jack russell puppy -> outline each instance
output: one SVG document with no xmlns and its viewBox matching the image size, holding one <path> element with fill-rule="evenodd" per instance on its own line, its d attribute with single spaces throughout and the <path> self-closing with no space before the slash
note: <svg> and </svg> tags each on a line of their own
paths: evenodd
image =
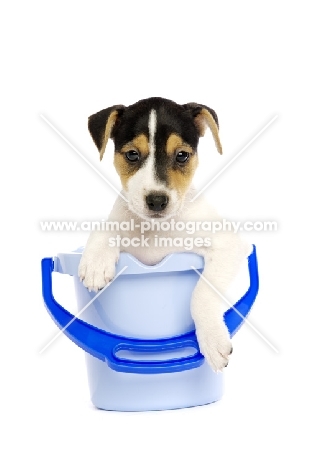
<svg viewBox="0 0 311 468">
<path fill-rule="evenodd" d="M 192 201 L 197 193 L 191 183 L 198 164 L 197 148 L 199 139 L 209 127 L 219 153 L 223 154 L 218 131 L 218 119 L 215 111 L 204 105 L 193 103 L 180 105 L 170 100 L 155 97 L 142 100 L 129 106 L 116 105 L 101 111 L 89 117 L 89 130 L 102 159 L 109 137 L 113 140 L 115 148 L 114 164 L 123 188 L 112 209 L 108 221 L 120 223 L 133 220 L 134 229 L 118 232 L 119 236 L 131 239 L 141 237 L 140 224 L 145 223 L 170 221 L 186 223 L 190 222 L 217 221 L 222 220 L 201 195 Z M 209 232 L 208 242 L 204 230 L 191 234 L 194 239 L 191 251 L 204 257 L 205 263 L 203 274 L 207 281 L 200 278 L 193 292 L 191 303 L 191 312 L 195 325 L 200 350 L 215 372 L 220 371 L 227 366 L 232 349 L 229 333 L 223 319 L 221 295 L 224 294 L 253 247 L 231 231 Z M 93 231 L 88 240 L 79 265 L 79 278 L 87 288 L 97 292 L 113 279 L 120 251 L 127 251 L 144 264 L 155 265 L 170 253 L 185 251 L 185 247 L 181 241 L 159 246 L 157 237 L 176 238 L 189 238 L 189 233 L 175 230 L 167 230 L 167 224 L 162 232 L 151 228 L 143 233 L 149 242 L 132 243 L 126 247 L 111 242 L 112 233 L 105 231 Z"/>
</svg>

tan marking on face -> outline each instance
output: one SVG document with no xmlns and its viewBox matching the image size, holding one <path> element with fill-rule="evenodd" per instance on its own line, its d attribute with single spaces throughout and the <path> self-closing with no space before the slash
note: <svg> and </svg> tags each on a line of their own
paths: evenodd
<svg viewBox="0 0 311 468">
<path fill-rule="evenodd" d="M 178 166 L 174 165 L 168 169 L 168 184 L 171 189 L 175 189 L 180 195 L 184 194 L 188 188 L 190 184 L 198 164 L 198 159 L 196 154 L 191 146 L 184 142 L 180 136 L 174 133 L 172 133 L 168 138 L 166 144 L 166 152 L 168 157 L 172 158 L 172 163 L 179 151 L 184 151 L 190 153 L 190 158 L 188 162 L 183 166 Z"/>
<path fill-rule="evenodd" d="M 119 176 L 122 184 L 122 187 L 127 190 L 127 185 L 128 181 L 130 178 L 132 176 L 136 173 L 139 168 L 139 166 L 131 165 L 127 162 L 124 156 L 124 154 L 117 152 L 116 152 L 114 156 L 114 165 Z"/>
<path fill-rule="evenodd" d="M 122 147 L 121 152 L 122 153 L 124 153 L 131 150 L 135 150 L 139 152 L 142 156 L 147 156 L 149 153 L 149 143 L 148 139 L 145 134 L 140 134 L 131 141 L 127 143 Z"/>
<path fill-rule="evenodd" d="M 184 195 L 190 185 L 197 167 L 198 165 L 198 158 L 196 153 L 193 153 L 190 157 L 189 162 L 182 167 L 172 167 L 168 169 L 168 183 L 170 188 L 177 191 L 180 196 Z"/>
<path fill-rule="evenodd" d="M 126 151 L 134 150 L 138 152 L 142 158 L 146 158 L 149 153 L 149 145 L 148 138 L 144 134 L 140 134 L 131 141 L 127 143 L 122 147 L 120 152 L 116 152 L 114 158 L 114 165 L 119 176 L 120 177 L 123 188 L 127 190 L 127 184 L 129 179 L 139 170 L 140 166 L 139 164 L 132 164 L 126 160 L 125 155 Z"/>
<path fill-rule="evenodd" d="M 100 160 L 102 160 L 108 140 L 109 139 L 114 125 L 118 116 L 118 112 L 119 111 L 116 110 L 112 111 L 107 121 L 104 134 L 103 136 L 102 143 L 100 151 Z"/>
<path fill-rule="evenodd" d="M 166 153 L 170 156 L 175 156 L 178 151 L 184 151 L 188 152 L 192 154 L 193 150 L 190 145 L 185 144 L 179 135 L 172 133 L 168 138 L 166 144 Z"/>
</svg>

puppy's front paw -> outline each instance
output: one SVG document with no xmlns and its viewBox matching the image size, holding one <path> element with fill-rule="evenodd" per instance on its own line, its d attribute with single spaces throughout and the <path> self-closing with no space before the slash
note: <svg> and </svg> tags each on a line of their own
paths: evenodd
<svg viewBox="0 0 311 468">
<path fill-rule="evenodd" d="M 210 365 L 215 372 L 222 371 L 224 367 L 228 366 L 229 358 L 233 350 L 228 330 L 224 323 L 221 323 L 216 326 L 212 328 L 207 331 L 203 331 L 197 330 L 196 332 L 200 350 L 203 355 L 207 360 Z"/>
<path fill-rule="evenodd" d="M 105 287 L 109 282 L 111 282 L 115 275 L 115 265 L 118 259 L 118 257 L 110 252 L 105 252 L 104 254 L 88 253 L 83 254 L 79 265 L 78 274 L 81 281 L 83 281 L 84 286 L 88 288 L 90 292 L 91 291 L 97 292 L 101 289 Z"/>
</svg>

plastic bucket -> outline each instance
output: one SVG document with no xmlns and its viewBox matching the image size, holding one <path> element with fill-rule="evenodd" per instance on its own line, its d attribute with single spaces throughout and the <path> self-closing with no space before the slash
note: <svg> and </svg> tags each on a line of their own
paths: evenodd
<svg viewBox="0 0 311 468">
<path fill-rule="evenodd" d="M 192 267 L 201 272 L 204 266 L 204 258 L 192 253 L 178 253 L 170 255 L 154 266 L 146 266 L 129 254 L 121 253 L 116 270 L 116 279 L 100 293 L 89 292 L 78 279 L 77 272 L 81 254 L 80 250 L 42 260 L 43 295 L 46 307 L 57 324 L 71 340 L 86 351 L 86 361 L 91 400 L 98 409 L 129 411 L 161 410 L 203 405 L 219 400 L 223 393 L 223 373 L 214 373 L 199 351 L 190 310 L 191 295 L 199 277 Z M 235 333 L 250 310 L 258 291 L 258 274 L 255 246 L 248 260 L 250 283 L 248 290 L 235 306 L 226 312 L 224 318 L 231 335 Z M 74 276 L 78 310 L 83 311 L 77 319 L 55 301 L 52 291 L 52 271 Z"/>
</svg>

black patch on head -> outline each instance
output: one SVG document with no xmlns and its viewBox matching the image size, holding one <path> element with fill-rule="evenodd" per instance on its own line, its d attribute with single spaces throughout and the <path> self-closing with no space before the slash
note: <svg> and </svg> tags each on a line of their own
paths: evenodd
<svg viewBox="0 0 311 468">
<path fill-rule="evenodd" d="M 174 133 L 181 137 L 182 141 L 190 145 L 196 152 L 199 138 L 198 132 L 194 124 L 192 116 L 184 110 L 183 106 L 173 103 L 168 106 L 162 104 L 157 110 L 157 125 L 155 138 L 156 152 L 156 174 L 159 180 L 163 182 L 167 182 L 167 168 L 172 165 L 173 161 L 168 156 L 166 152 L 166 144 L 170 135 Z"/>
<path fill-rule="evenodd" d="M 148 125 L 150 109 L 147 105 L 139 105 L 141 101 L 128 107 L 126 109 L 123 114 L 122 118 L 114 129 L 112 136 L 115 146 L 116 151 L 120 151 L 123 146 L 134 139 L 137 135 L 144 134 L 148 138 L 149 136 Z"/>
<path fill-rule="evenodd" d="M 192 109 L 186 108 L 182 104 L 181 106 L 170 100 L 156 97 L 139 101 L 123 110 L 122 118 L 118 122 L 113 131 L 112 137 L 114 141 L 116 151 L 120 151 L 123 146 L 140 134 L 145 134 L 150 141 L 148 124 L 151 110 L 155 109 L 157 118 L 155 140 L 156 152 L 155 156 L 156 162 L 156 175 L 159 181 L 167 182 L 167 168 L 172 162 L 166 153 L 166 143 L 169 136 L 174 133 L 180 136 L 183 141 L 191 146 L 196 151 L 198 143 L 199 137 L 198 131 L 193 121 L 193 116 Z"/>
</svg>

